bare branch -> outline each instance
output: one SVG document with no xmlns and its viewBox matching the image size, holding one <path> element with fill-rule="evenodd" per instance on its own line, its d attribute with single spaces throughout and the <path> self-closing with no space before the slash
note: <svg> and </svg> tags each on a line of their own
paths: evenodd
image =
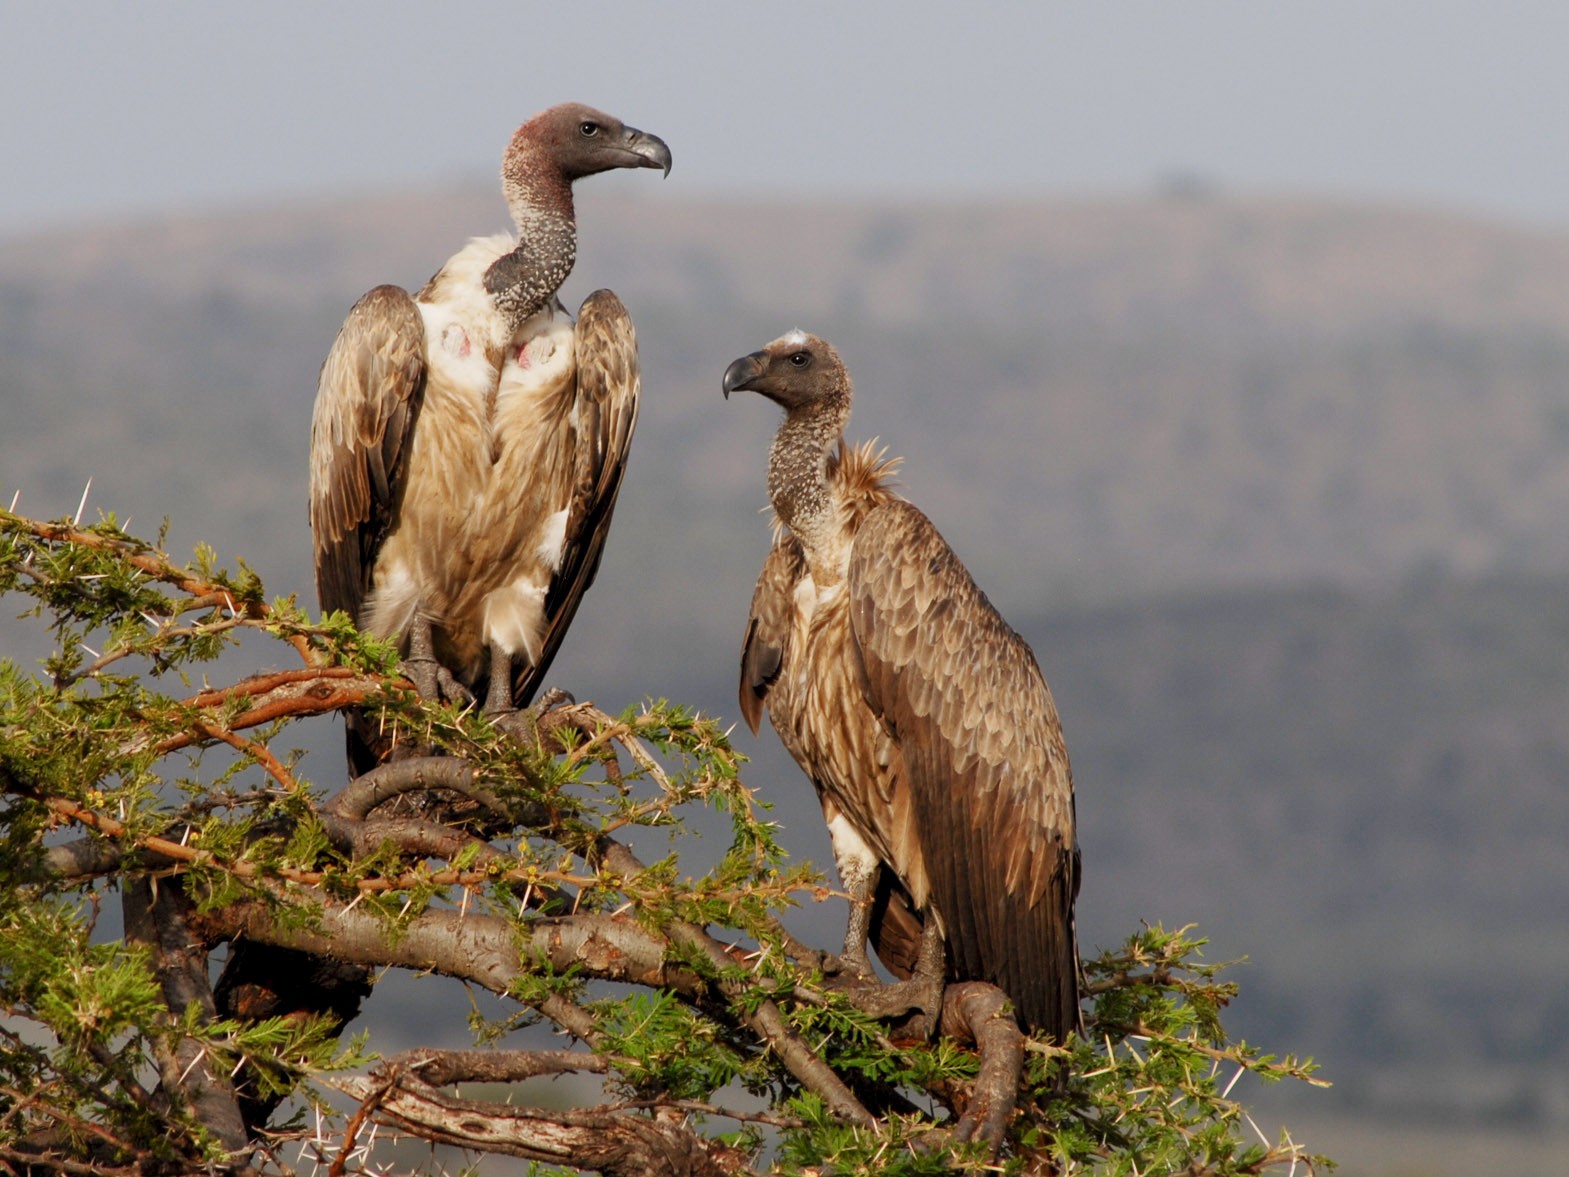
<svg viewBox="0 0 1569 1177">
<path fill-rule="evenodd" d="M 124 858 L 126 848 L 119 843 L 102 838 L 88 837 L 44 849 L 39 864 L 42 874 L 60 881 L 71 882 L 110 873 L 119 868 Z"/>
<path fill-rule="evenodd" d="M 351 858 L 367 857 L 389 844 L 406 853 L 419 857 L 434 857 L 450 861 L 472 847 L 473 861 L 481 866 L 495 862 L 514 863 L 514 859 L 498 851 L 484 840 L 440 823 L 410 817 L 361 820 L 344 818 L 330 811 L 318 814 L 325 833 L 334 846 Z"/>
<path fill-rule="evenodd" d="M 1008 1121 L 1014 1110 L 1023 1073 L 1024 1038 L 1012 1013 L 1010 1001 L 1000 988 L 984 982 L 966 982 L 949 985 L 945 990 L 940 1024 L 942 1031 L 953 1037 L 975 1042 L 980 1052 L 980 1066 L 970 1100 L 953 1132 L 958 1141 L 984 1140 L 994 1156 L 1001 1146 Z"/>
<path fill-rule="evenodd" d="M 541 1076 L 570 1073 L 608 1073 L 611 1059 L 603 1055 L 571 1050 L 542 1051 L 524 1050 L 450 1050 L 416 1049 L 388 1058 L 380 1069 L 395 1072 L 407 1070 L 431 1086 L 438 1087 L 467 1082 L 516 1082 Z"/>
<path fill-rule="evenodd" d="M 666 963 L 664 942 L 629 917 L 589 913 L 531 919 L 520 937 L 516 926 L 497 916 L 447 911 L 427 911 L 399 926 L 397 937 L 389 936 L 386 922 L 366 910 L 272 884 L 271 888 L 279 900 L 310 912 L 313 927 L 281 927 L 272 906 L 258 900 L 240 902 L 199 916 L 203 933 L 213 940 L 241 938 L 357 963 L 427 969 L 470 981 L 490 991 L 504 995 L 520 977 L 536 974 L 542 965 L 558 973 L 574 967 L 589 976 L 670 988 L 692 996 L 705 991 L 706 983 L 688 969 Z"/>
<path fill-rule="evenodd" d="M 542 1163 L 570 1165 L 615 1177 L 735 1177 L 753 1173 L 744 1152 L 702 1137 L 682 1125 L 614 1109 L 543 1110 L 513 1105 L 470 1101 L 445 1094 L 406 1071 L 389 1075 L 384 1067 L 371 1078 L 355 1077 L 334 1081 L 332 1085 L 359 1100 L 373 1103 L 377 1120 L 432 1142 L 510 1155 Z"/>
<path fill-rule="evenodd" d="M 363 704 L 390 684 L 388 680 L 346 667 L 316 667 L 304 670 L 276 672 L 245 679 L 231 687 L 202 692 L 183 701 L 183 706 L 200 710 L 221 708 L 238 700 L 248 704 L 243 712 L 225 723 L 231 731 L 264 725 L 283 719 L 324 714 Z M 158 742 L 154 748 L 161 755 L 200 743 L 200 733 L 181 733 Z M 133 743 L 126 751 L 139 751 L 145 744 Z"/>
<path fill-rule="evenodd" d="M 362 819 L 383 803 L 397 795 L 436 789 L 449 789 L 468 797 L 509 821 L 516 817 L 521 824 L 539 824 L 544 814 L 521 814 L 479 783 L 473 766 L 463 759 L 443 755 L 395 760 L 378 766 L 353 780 L 324 806 L 325 810 L 343 817 Z"/>
</svg>

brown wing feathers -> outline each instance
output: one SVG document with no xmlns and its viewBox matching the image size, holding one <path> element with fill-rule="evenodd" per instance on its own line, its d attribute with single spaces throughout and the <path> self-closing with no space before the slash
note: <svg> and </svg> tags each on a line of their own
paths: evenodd
<svg viewBox="0 0 1569 1177">
<path fill-rule="evenodd" d="M 611 290 L 599 290 L 590 295 L 580 308 L 575 330 L 577 389 L 574 484 L 561 563 L 546 596 L 547 627 L 536 664 L 522 667 L 513 684 L 517 704 L 526 706 L 537 689 L 598 570 L 611 519 L 625 471 L 639 404 L 639 369 L 635 331 L 625 307 Z"/>
<path fill-rule="evenodd" d="M 1056 710 L 1029 648 L 1001 619 L 926 517 L 906 502 L 882 505 L 867 517 L 854 541 L 849 568 L 851 622 L 862 664 L 867 701 L 896 737 L 906 769 L 932 889 L 932 904 L 942 917 L 955 975 L 991 979 L 1012 996 L 1026 1021 L 1059 1037 L 1077 1025 L 1076 950 L 1071 910 L 1077 887 L 1071 781 Z"/>
<path fill-rule="evenodd" d="M 312 424 L 311 519 L 319 600 L 324 611 L 343 610 L 359 621 L 359 607 L 366 594 L 377 549 L 395 517 L 409 446 L 425 388 L 424 327 L 414 300 L 401 288 L 384 284 L 363 295 L 349 313 L 322 368 Z"/>
<path fill-rule="evenodd" d="M 764 701 L 785 662 L 791 624 L 793 591 L 806 569 L 799 543 L 790 537 L 785 537 L 768 552 L 755 589 L 742 649 L 739 701 L 743 717 L 754 735 L 759 729 Z"/>
</svg>

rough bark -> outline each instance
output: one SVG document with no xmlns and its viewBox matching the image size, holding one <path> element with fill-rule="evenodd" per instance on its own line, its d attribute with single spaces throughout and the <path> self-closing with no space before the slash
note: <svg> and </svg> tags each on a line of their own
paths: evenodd
<svg viewBox="0 0 1569 1177">
<path fill-rule="evenodd" d="M 145 876 L 125 880 L 122 903 L 127 942 L 144 944 L 151 954 L 154 969 L 172 1018 L 178 1020 L 193 1003 L 206 1021 L 216 1017 L 214 997 L 208 981 L 206 949 L 190 929 L 190 903 L 178 886 L 168 882 L 158 885 Z M 247 1146 L 247 1134 L 234 1088 L 226 1074 L 214 1072 L 201 1044 L 183 1037 L 170 1046 L 155 1039 L 155 1049 L 162 1082 L 159 1094 L 169 1099 L 184 1099 L 197 1119 L 237 1158 Z"/>
<path fill-rule="evenodd" d="M 466 1100 L 446 1094 L 404 1070 L 392 1071 L 384 1068 L 371 1077 L 340 1080 L 335 1086 L 362 1102 L 375 1120 L 434 1142 L 516 1156 L 527 1160 L 591 1170 L 612 1177 L 735 1177 L 752 1173 L 745 1154 L 722 1143 L 705 1139 L 681 1124 L 623 1109 L 605 1108 L 550 1110 Z"/>
</svg>

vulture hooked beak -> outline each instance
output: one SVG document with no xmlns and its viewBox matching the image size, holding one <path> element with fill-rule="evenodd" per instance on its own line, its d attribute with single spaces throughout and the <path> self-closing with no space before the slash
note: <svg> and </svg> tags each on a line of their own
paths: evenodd
<svg viewBox="0 0 1569 1177">
<path fill-rule="evenodd" d="M 656 135 L 644 132 L 632 127 L 623 127 L 622 148 L 637 158 L 638 162 L 630 163 L 626 166 L 644 168 L 661 168 L 667 178 L 672 165 L 672 155 L 666 143 Z"/>
<path fill-rule="evenodd" d="M 766 366 L 767 354 L 763 351 L 756 351 L 740 358 L 731 363 L 725 371 L 722 386 L 725 398 L 735 391 L 746 390 L 756 390 L 752 382 L 763 375 Z"/>
</svg>

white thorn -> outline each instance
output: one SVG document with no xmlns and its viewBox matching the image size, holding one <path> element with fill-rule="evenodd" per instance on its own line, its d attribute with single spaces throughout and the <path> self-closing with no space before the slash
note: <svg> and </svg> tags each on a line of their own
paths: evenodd
<svg viewBox="0 0 1569 1177">
<path fill-rule="evenodd" d="M 1271 1145 L 1271 1141 L 1261 1130 L 1250 1114 L 1244 1112 L 1243 1117 L 1258 1136 L 1267 1150 Z"/>
<path fill-rule="evenodd" d="M 1245 1072 L 1246 1068 L 1239 1064 L 1237 1071 L 1230 1080 L 1221 1094 L 1221 1099 L 1227 1099 L 1235 1086 Z"/>
<path fill-rule="evenodd" d="M 88 478 L 75 515 L 73 518 L 73 526 L 79 526 L 81 519 L 92 483 L 92 479 Z"/>
</svg>

